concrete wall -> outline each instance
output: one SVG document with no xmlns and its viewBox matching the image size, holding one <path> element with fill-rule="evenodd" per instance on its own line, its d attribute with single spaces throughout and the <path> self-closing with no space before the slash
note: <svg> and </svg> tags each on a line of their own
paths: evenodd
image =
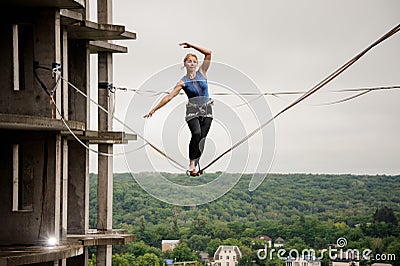
<svg viewBox="0 0 400 266">
<path fill-rule="evenodd" d="M 52 112 L 48 97 L 33 76 L 33 61 L 38 61 L 40 65 L 50 67 L 59 57 L 60 49 L 56 47 L 59 40 L 59 33 L 55 23 L 59 18 L 57 11 L 51 8 L 34 10 L 30 9 L 19 9 L 15 11 L 11 9 L 8 15 L 11 19 L 2 22 L 0 28 L 0 32 L 2 39 L 0 46 L 0 58 L 2 58 L 0 69 L 2 76 L 0 80 L 0 113 L 5 113 L 29 115 L 34 115 L 44 117 L 52 117 Z M 25 80 L 20 91 L 14 91 L 13 80 L 13 41 L 12 24 L 21 24 L 20 28 L 27 28 L 24 40 L 19 43 L 24 47 L 25 54 L 20 56 L 22 64 L 25 69 Z M 55 84 L 55 79 L 51 79 L 51 73 L 43 70 L 38 70 L 39 75 L 49 89 L 53 88 Z M 20 39 L 24 39 L 22 35 Z"/>
<path fill-rule="evenodd" d="M 21 244 L 39 244 L 47 240 L 47 238 L 54 235 L 56 228 L 56 216 L 60 214 L 56 211 L 57 207 L 57 200 L 55 199 L 56 183 L 57 178 L 56 173 L 56 152 L 56 134 L 48 132 L 26 132 L 0 131 L 0 159 L 1 163 L 0 172 L 0 185 L 2 193 L 0 193 L 0 236 L 0 245 Z M 13 144 L 20 144 L 20 174 L 28 180 L 26 187 L 24 188 L 23 196 L 31 199 L 32 204 L 31 208 L 19 211 L 12 211 L 13 193 Z"/>
</svg>

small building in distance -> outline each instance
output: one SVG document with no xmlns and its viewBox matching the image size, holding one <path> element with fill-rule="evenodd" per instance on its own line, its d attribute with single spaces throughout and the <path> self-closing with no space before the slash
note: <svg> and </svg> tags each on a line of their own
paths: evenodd
<svg viewBox="0 0 400 266">
<path fill-rule="evenodd" d="M 280 247 L 284 247 L 284 239 L 280 237 L 276 238 L 278 239 L 275 239 L 273 246 L 276 248 Z"/>
<path fill-rule="evenodd" d="M 238 246 L 230 246 L 220 245 L 214 255 L 214 261 L 213 265 L 218 265 L 231 266 L 238 265 L 239 260 L 242 258 L 242 254 Z"/>
<path fill-rule="evenodd" d="M 168 266 L 173 266 L 174 264 L 174 260 L 172 259 L 164 259 L 165 265 Z"/>
<path fill-rule="evenodd" d="M 261 235 L 257 236 L 253 239 L 255 240 L 259 240 L 263 241 L 267 246 L 268 244 L 268 247 L 272 247 L 272 238 L 266 235 Z"/>
<path fill-rule="evenodd" d="M 162 240 L 162 252 L 171 251 L 180 243 L 180 240 Z"/>
<path fill-rule="evenodd" d="M 209 254 L 205 252 L 199 252 L 199 257 L 200 257 L 202 262 L 207 264 L 210 260 L 209 258 Z"/>
</svg>

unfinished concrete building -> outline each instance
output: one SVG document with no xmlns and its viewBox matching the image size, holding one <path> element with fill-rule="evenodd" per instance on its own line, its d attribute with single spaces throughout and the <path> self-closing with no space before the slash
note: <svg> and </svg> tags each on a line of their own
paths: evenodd
<svg viewBox="0 0 400 266">
<path fill-rule="evenodd" d="M 135 39 L 137 34 L 125 30 L 124 26 L 112 24 L 112 0 L 97 0 L 97 22 L 89 21 L 89 0 L 11 0 L 4 3 L 0 27 L 0 56 L 1 60 L 0 101 L 0 265 L 59 265 L 88 265 L 88 246 L 96 246 L 97 265 L 111 265 L 112 245 L 134 241 L 134 236 L 112 228 L 113 166 L 112 155 L 114 144 L 126 143 L 130 139 L 134 140 L 136 136 L 112 131 L 113 95 L 109 89 L 113 76 L 112 69 L 113 53 L 127 53 L 127 47 L 114 44 L 109 40 Z M 98 155 L 98 201 L 97 228 L 89 229 L 89 150 L 90 144 L 98 144 L 98 149 L 103 155 Z M 109 112 L 98 110 L 98 130 L 90 130 L 89 124 L 90 118 L 90 54 L 98 54 L 98 103 Z M 80 89 L 84 94 L 78 94 L 71 84 Z"/>
</svg>

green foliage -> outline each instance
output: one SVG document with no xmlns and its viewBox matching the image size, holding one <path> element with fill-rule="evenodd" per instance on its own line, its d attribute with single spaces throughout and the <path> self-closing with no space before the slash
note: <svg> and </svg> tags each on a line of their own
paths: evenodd
<svg viewBox="0 0 400 266">
<path fill-rule="evenodd" d="M 388 245 L 387 250 L 387 254 L 394 254 L 396 259 L 394 261 L 388 262 L 391 263 L 395 266 L 400 266 L 400 239 L 393 239 Z"/>
<path fill-rule="evenodd" d="M 180 244 L 176 246 L 173 250 L 171 256 L 172 254 L 173 259 L 178 262 L 191 261 L 195 261 L 198 259 L 195 253 L 188 247 L 186 243 L 180 243 Z"/>
<path fill-rule="evenodd" d="M 187 207 L 170 205 L 154 198 L 145 192 L 129 174 L 115 174 L 114 179 L 114 228 L 123 228 L 136 235 L 138 242 L 114 248 L 115 254 L 132 254 L 136 260 L 148 254 L 153 254 L 159 258 L 178 258 L 182 260 L 198 260 L 194 251 L 206 251 L 212 257 L 220 244 L 238 245 L 247 259 L 241 263 L 252 263 L 256 258 L 256 252 L 260 245 L 252 245 L 252 239 L 258 235 L 268 235 L 274 240 L 281 236 L 285 241 L 285 246 L 300 249 L 308 247 L 316 249 L 326 248 L 330 244 L 334 244 L 339 237 L 345 237 L 348 241 L 347 248 L 372 249 L 382 252 L 399 252 L 400 244 L 400 227 L 398 223 L 400 207 L 400 176 L 329 175 L 293 174 L 270 174 L 254 192 L 247 191 L 252 175 L 244 175 L 233 189 L 217 200 L 200 206 Z M 166 178 L 173 179 L 173 182 L 188 185 L 197 185 L 209 182 L 217 177 L 218 173 L 205 174 L 197 178 L 189 178 L 185 175 L 162 173 Z M 90 201 L 90 226 L 96 227 L 96 177 L 91 174 Z M 183 242 L 178 249 L 168 253 L 160 253 L 162 239 L 179 239 Z M 260 265 L 279 265 L 283 261 L 275 260 L 256 262 Z"/>
<path fill-rule="evenodd" d="M 132 254 L 136 256 L 137 257 L 142 256 L 148 253 L 153 254 L 157 256 L 161 256 L 161 250 L 158 248 L 150 246 L 143 241 L 137 241 L 139 242 L 134 242 L 126 244 L 127 245 L 116 246 L 112 247 L 114 248 L 113 252 L 115 253 L 124 254 Z"/>
<path fill-rule="evenodd" d="M 195 234 L 190 237 L 187 242 L 188 242 L 188 247 L 189 245 L 190 249 L 197 251 L 202 251 L 206 250 L 208 242 L 209 243 L 211 239 L 211 237 L 210 236 L 198 235 Z"/>
<path fill-rule="evenodd" d="M 240 260 L 238 264 L 238 266 L 252 266 L 256 265 L 253 261 L 253 259 L 249 256 L 243 256 Z"/>
<path fill-rule="evenodd" d="M 92 253 L 91 258 L 88 259 L 88 266 L 95 266 L 97 265 L 96 260 L 96 256 L 97 255 L 93 254 Z"/>
<path fill-rule="evenodd" d="M 133 255 L 129 254 L 113 254 L 112 257 L 112 266 L 130 266 L 134 264 L 135 262 L 135 258 Z"/>
<path fill-rule="evenodd" d="M 222 243 L 222 241 L 220 239 L 216 238 L 215 239 L 211 239 L 208 243 L 206 249 L 205 249 L 208 254 L 210 254 L 210 255 L 212 258 L 217 249 Z"/>
<path fill-rule="evenodd" d="M 135 266 L 159 266 L 160 264 L 159 258 L 154 254 L 151 254 L 147 253 L 142 256 L 138 257 L 137 261 L 135 264 Z"/>
<path fill-rule="evenodd" d="M 398 225 L 398 221 L 396 217 L 395 216 L 393 209 L 389 208 L 386 206 L 385 206 L 382 208 L 377 209 L 374 215 L 374 221 L 379 223 L 380 222 L 390 223 L 394 225 Z"/>
</svg>

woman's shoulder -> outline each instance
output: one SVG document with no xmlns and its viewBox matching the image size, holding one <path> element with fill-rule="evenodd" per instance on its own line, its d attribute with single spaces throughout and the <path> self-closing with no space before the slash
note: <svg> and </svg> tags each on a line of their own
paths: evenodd
<svg viewBox="0 0 400 266">
<path fill-rule="evenodd" d="M 176 85 L 182 87 L 182 88 L 186 87 L 186 80 L 184 79 L 185 77 L 186 76 L 183 77 L 178 81 Z"/>
</svg>

